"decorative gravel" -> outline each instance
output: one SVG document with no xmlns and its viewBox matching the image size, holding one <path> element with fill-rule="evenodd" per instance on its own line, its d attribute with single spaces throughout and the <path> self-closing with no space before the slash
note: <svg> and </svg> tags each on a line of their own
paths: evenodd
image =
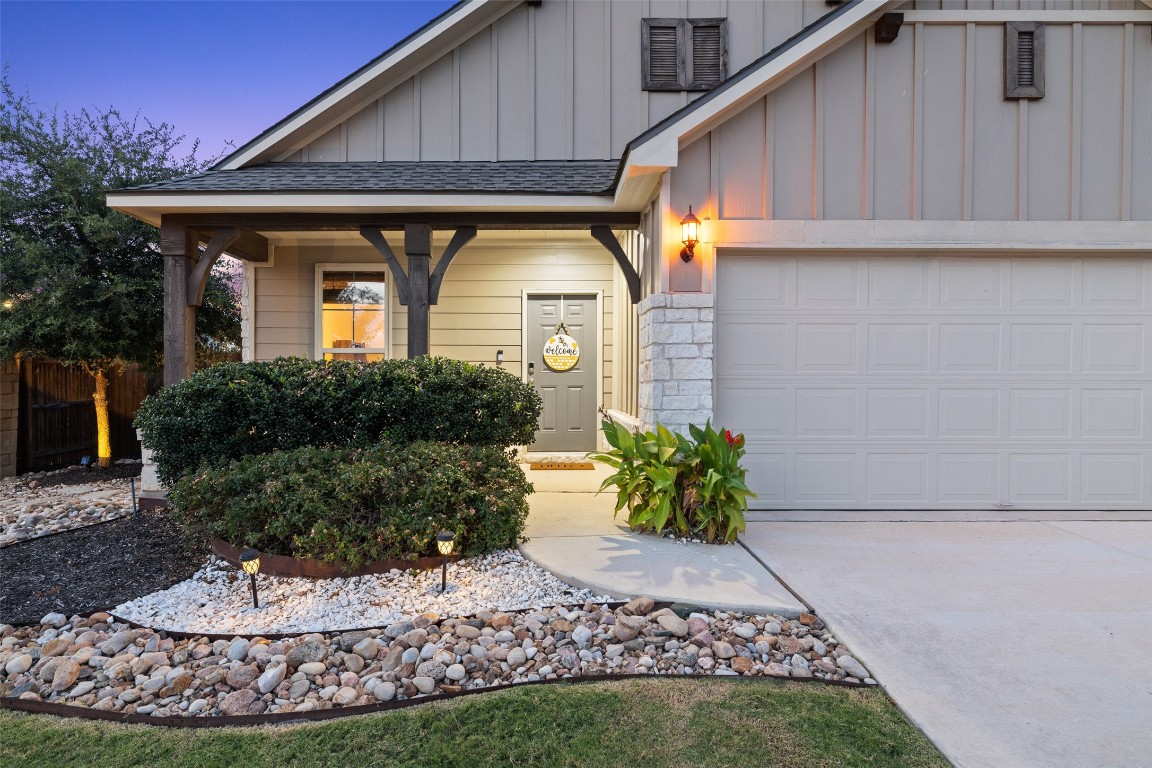
<svg viewBox="0 0 1152 768">
<path fill-rule="evenodd" d="M 223 560 L 211 558 L 194 576 L 167 589 L 126 602 L 110 610 L 115 615 L 149 627 L 186 632 L 255 634 L 313 632 L 384 626 L 401 618 L 430 611 L 442 616 L 470 616 L 482 611 L 517 611 L 555 605 L 611 601 L 611 597 L 570 586 L 524 558 L 514 549 L 449 564 L 447 591 L 440 593 L 441 571 L 400 571 L 350 578 L 316 579 L 257 576 L 260 608 L 253 608 L 248 576 Z"/>
<path fill-rule="evenodd" d="M 140 475 L 140 465 L 137 461 L 102 469 L 71 468 L 52 472 L 32 473 L 0 481 L 0 548 L 23 541 L 116 519 L 131 514 L 130 478 Z"/>
<path fill-rule="evenodd" d="M 18 628 L 0 624 L 0 696 L 72 705 L 110 712 L 167 717 L 264 714 L 333 709 L 542 680 L 625 674 L 812 678 L 874 684 L 867 671 L 826 629 L 818 616 L 803 613 L 798 619 L 704 610 L 683 605 L 657 609 L 650 598 L 638 598 L 615 610 L 595 603 L 507 613 L 483 611 L 468 619 L 444 618 L 429 612 L 397 620 L 383 629 L 337 633 L 318 633 L 277 640 L 258 638 L 173 638 L 151 629 L 133 629 L 104 614 L 70 618 L 58 613 L 43 616 L 40 626 Z"/>
</svg>

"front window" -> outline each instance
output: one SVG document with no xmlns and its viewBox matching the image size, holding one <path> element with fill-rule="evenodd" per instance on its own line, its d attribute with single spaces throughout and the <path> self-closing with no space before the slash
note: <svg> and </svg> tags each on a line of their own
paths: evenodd
<svg viewBox="0 0 1152 768">
<path fill-rule="evenodd" d="M 327 267 L 320 269 L 318 280 L 320 289 L 319 330 L 319 352 L 324 360 L 345 360 L 374 361 L 386 359 L 388 349 L 388 321 L 386 272 L 377 270 Z"/>
</svg>

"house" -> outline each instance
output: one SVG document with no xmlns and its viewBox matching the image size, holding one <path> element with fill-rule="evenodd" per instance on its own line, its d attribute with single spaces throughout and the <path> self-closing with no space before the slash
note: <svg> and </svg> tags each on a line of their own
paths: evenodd
<svg viewBox="0 0 1152 768">
<path fill-rule="evenodd" d="M 502 367 L 537 383 L 546 404 L 536 451 L 586 451 L 595 448 L 599 406 L 643 426 L 712 422 L 746 433 L 750 481 L 765 509 L 1147 509 L 1152 507 L 1152 5 L 1144 0 L 957 1 L 473 0 L 458 4 L 204 173 L 109 194 L 108 205 L 160 226 L 166 270 L 166 382 L 188 375 L 197 290 L 213 259 L 224 250 L 244 259 L 244 356 L 373 359 L 429 352 Z"/>
</svg>

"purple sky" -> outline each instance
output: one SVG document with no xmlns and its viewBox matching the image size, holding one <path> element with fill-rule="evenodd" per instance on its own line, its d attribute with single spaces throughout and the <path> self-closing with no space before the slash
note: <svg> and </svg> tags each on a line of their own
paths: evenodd
<svg viewBox="0 0 1152 768">
<path fill-rule="evenodd" d="M 18 93 L 26 93 L 46 112 L 55 104 L 66 111 L 114 106 L 127 116 L 137 113 L 155 123 L 167 122 L 188 138 L 201 140 L 200 158 L 226 153 L 227 140 L 239 147 L 452 5 L 451 0 L 412 0 L 405 2 L 377 0 L 243 0 L 153 0 L 149 2 L 54 2 L 47 0 L 0 0 L 0 52 L 11 84 Z"/>
</svg>

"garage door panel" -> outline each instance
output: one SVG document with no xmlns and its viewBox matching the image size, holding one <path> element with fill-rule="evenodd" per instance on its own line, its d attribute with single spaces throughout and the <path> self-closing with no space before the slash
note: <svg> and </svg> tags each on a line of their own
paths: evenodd
<svg viewBox="0 0 1152 768">
<path fill-rule="evenodd" d="M 1009 501 L 1014 503 L 1021 502 L 1040 501 L 1050 503 L 1065 503 L 1071 501 L 1071 458 L 1068 454 L 1015 452 L 1008 455 L 1009 469 Z"/>
<path fill-rule="evenodd" d="M 1139 373 L 1145 371 L 1145 361 L 1148 351 L 1144 324 L 1127 323 L 1093 323 L 1084 325 L 1082 332 L 1082 370 L 1086 372 L 1108 372 Z"/>
<path fill-rule="evenodd" d="M 868 306 L 875 307 L 927 308 L 930 302 L 930 263 L 921 259 L 908 259 L 894 258 L 884 263 L 870 265 L 868 287 Z"/>
<path fill-rule="evenodd" d="M 795 498 L 801 501 L 843 504 L 860 498 L 860 456 L 854 453 L 818 452 L 797 452 L 794 459 L 795 465 Z"/>
<path fill-rule="evenodd" d="M 943 372 L 961 372 L 992 373 L 1000 371 L 1002 365 L 1001 342 L 1001 326 L 997 324 L 941 323 L 939 334 L 939 370 Z"/>
<path fill-rule="evenodd" d="M 995 453 L 961 453 L 939 452 L 937 459 L 938 497 L 945 502 L 961 503 L 958 506 L 975 502 L 982 506 L 992 506 L 1001 498 L 1000 477 L 1001 457 Z"/>
<path fill-rule="evenodd" d="M 1011 324 L 1010 330 L 1011 346 L 1010 371 L 1015 372 L 1027 373 L 1034 372 L 1068 372 L 1072 371 L 1073 327 L 1069 324 L 1022 324 Z"/>
<path fill-rule="evenodd" d="M 867 437 L 927 437 L 929 433 L 929 394 L 927 389 L 875 389 L 867 391 L 866 433 Z"/>
<path fill-rule="evenodd" d="M 1068 438 L 1072 435 L 1071 393 L 1066 389 L 1014 389 L 1009 391 L 1010 415 L 1010 437 L 1015 438 L 1057 437 Z"/>
<path fill-rule="evenodd" d="M 927 373 L 930 367 L 931 349 L 931 324 L 904 324 L 874 323 L 868 325 L 868 353 L 867 370 L 879 372 L 912 372 Z"/>
<path fill-rule="evenodd" d="M 831 371 L 854 372 L 859 369 L 858 354 L 858 325 L 854 323 L 801 323 L 796 325 L 796 370 L 801 372 L 810 371 Z"/>
<path fill-rule="evenodd" d="M 1073 277 L 1079 266 L 1079 262 L 1071 260 L 1027 259 L 1013 259 L 1011 267 L 1011 304 L 1013 308 L 1026 309 L 1070 309 L 1073 305 Z"/>
<path fill-rule="evenodd" d="M 1105 438 L 1118 437 L 1139 438 L 1145 436 L 1143 420 L 1144 402 L 1144 393 L 1139 389 L 1100 389 L 1082 389 L 1080 414 L 1081 422 L 1080 434 L 1089 437 Z"/>
<path fill-rule="evenodd" d="M 938 283 L 941 308 L 949 309 L 987 309 L 1001 307 L 1003 263 L 994 259 L 972 259 L 946 258 L 940 260 Z"/>
<path fill-rule="evenodd" d="M 887 502 L 894 501 L 923 503 L 930 499 L 929 489 L 930 485 L 928 455 L 924 453 L 892 454 L 873 454 L 866 456 L 866 484 L 868 501 Z"/>
<path fill-rule="evenodd" d="M 841 259 L 830 261 L 805 261 L 797 263 L 797 279 L 796 306 L 802 308 L 828 308 L 832 307 L 849 308 L 860 306 L 856 262 Z"/>
<path fill-rule="evenodd" d="M 949 438 L 965 437 L 996 438 L 1001 436 L 1001 390 L 994 388 L 950 388 L 938 390 L 938 436 Z"/>
<path fill-rule="evenodd" d="M 1095 501 L 1105 505 L 1119 502 L 1136 502 L 1140 501 L 1145 483 L 1145 465 L 1147 461 L 1138 453 L 1085 453 L 1080 456 L 1080 481 L 1083 498 L 1088 501 Z"/>
<path fill-rule="evenodd" d="M 715 422 L 747 434 L 749 485 L 760 494 L 756 508 L 866 509 L 1123 508 L 1152 509 L 1152 299 L 1152 259 L 1064 258 L 865 257 L 741 255 L 722 251 L 717 264 Z M 768 286 L 767 299 L 758 302 L 754 286 Z"/>
<path fill-rule="evenodd" d="M 1148 293 L 1140 263 L 1124 260 L 1094 260 L 1083 264 L 1083 305 L 1087 308 L 1133 310 L 1148 308 Z"/>
<path fill-rule="evenodd" d="M 809 388 L 799 388 L 796 392 L 796 436 L 801 437 L 823 437 L 834 436 L 853 437 L 857 435 L 857 391 L 853 389 Z"/>
</svg>

